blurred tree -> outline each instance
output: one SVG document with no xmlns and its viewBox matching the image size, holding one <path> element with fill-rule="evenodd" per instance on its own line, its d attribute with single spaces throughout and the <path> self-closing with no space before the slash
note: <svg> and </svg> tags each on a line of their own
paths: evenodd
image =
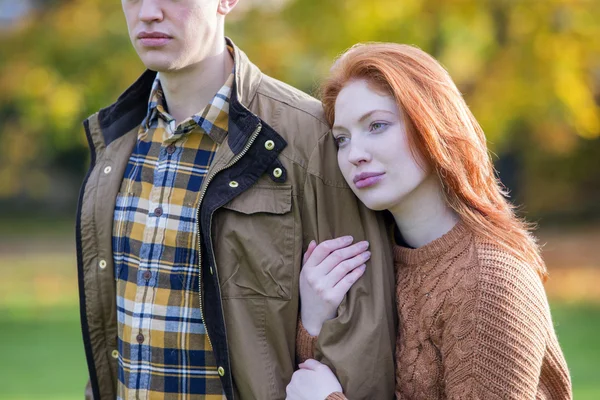
<svg viewBox="0 0 600 400">
<path fill-rule="evenodd" d="M 374 0 L 319 0 L 245 0 L 229 19 L 227 32 L 265 72 L 309 92 L 313 91 L 337 54 L 359 41 L 390 41 L 415 44 L 434 55 L 447 67 L 488 136 L 491 148 L 499 154 L 511 154 L 513 176 L 506 179 L 518 185 L 519 200 L 525 203 L 529 212 L 536 215 L 580 211 L 595 206 L 600 199 L 600 107 L 600 24 L 600 2 L 593 0 Z M 0 197 L 44 197 L 54 188 L 53 170 L 74 170 L 81 174 L 85 167 L 85 141 L 80 123 L 87 115 L 112 102 L 144 69 L 129 42 L 119 2 L 98 0 L 64 0 L 27 16 L 9 30 L 0 33 Z"/>
</svg>

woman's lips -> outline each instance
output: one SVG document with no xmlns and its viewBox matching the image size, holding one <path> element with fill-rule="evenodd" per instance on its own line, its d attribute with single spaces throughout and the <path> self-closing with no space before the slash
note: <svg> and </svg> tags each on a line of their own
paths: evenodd
<svg viewBox="0 0 600 400">
<path fill-rule="evenodd" d="M 367 176 L 363 177 L 359 177 L 359 179 L 355 180 L 355 186 L 359 189 L 366 188 L 374 185 L 383 179 L 384 174 L 382 173 L 380 174 Z"/>
</svg>

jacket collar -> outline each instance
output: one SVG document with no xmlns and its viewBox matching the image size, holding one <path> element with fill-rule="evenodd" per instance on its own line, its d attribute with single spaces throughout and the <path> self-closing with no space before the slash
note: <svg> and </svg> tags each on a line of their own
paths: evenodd
<svg viewBox="0 0 600 400">
<path fill-rule="evenodd" d="M 235 88 L 234 92 L 237 100 L 247 108 L 256 95 L 257 91 L 262 79 L 262 74 L 259 68 L 250 61 L 245 53 L 235 45 L 232 40 L 226 37 L 226 43 L 233 48 L 234 63 L 236 72 L 235 77 Z"/>
<path fill-rule="evenodd" d="M 233 47 L 235 71 L 235 78 L 230 102 L 228 145 L 236 155 L 243 149 L 247 139 L 260 123 L 260 119 L 249 111 L 248 107 L 256 95 L 259 86 L 262 79 L 262 73 L 230 39 L 226 38 L 227 44 Z M 117 100 L 114 104 L 99 111 L 97 122 L 103 136 L 105 147 L 117 139 L 141 124 L 147 113 L 148 100 L 156 74 L 156 71 L 146 70 Z M 91 124 L 94 120 L 88 119 Z"/>
</svg>

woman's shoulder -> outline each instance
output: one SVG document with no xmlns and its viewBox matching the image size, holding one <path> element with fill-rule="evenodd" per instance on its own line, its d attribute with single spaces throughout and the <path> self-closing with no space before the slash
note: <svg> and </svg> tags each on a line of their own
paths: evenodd
<svg viewBox="0 0 600 400">
<path fill-rule="evenodd" d="M 501 243 L 478 235 L 474 235 L 473 242 L 482 277 L 487 277 L 491 279 L 515 281 L 513 284 L 519 283 L 535 284 L 543 287 L 542 282 L 535 268 L 500 244 Z"/>
<path fill-rule="evenodd" d="M 543 315 L 548 313 L 548 305 L 542 281 L 534 267 L 522 260 L 499 243 L 489 239 L 475 235 L 473 242 L 478 262 L 478 290 L 482 299 L 482 305 L 486 307 L 486 301 L 490 301 L 489 306 L 504 306 L 510 308 L 520 308 L 524 311 L 529 310 L 533 312 L 538 312 Z"/>
</svg>

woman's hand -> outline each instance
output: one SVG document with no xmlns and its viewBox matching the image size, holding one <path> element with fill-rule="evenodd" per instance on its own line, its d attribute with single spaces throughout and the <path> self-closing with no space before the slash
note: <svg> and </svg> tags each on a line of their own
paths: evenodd
<svg viewBox="0 0 600 400">
<path fill-rule="evenodd" d="M 313 359 L 306 360 L 306 362 L 299 364 L 300 369 L 294 372 L 291 381 L 286 388 L 287 400 L 325 400 L 329 394 L 336 392 L 342 392 L 342 387 L 334 374 L 327 366 Z"/>
<path fill-rule="evenodd" d="M 303 266 L 299 279 L 301 306 L 301 317 L 302 323 L 307 332 L 313 336 L 318 336 L 324 322 L 335 317 L 337 313 L 337 309 L 345 295 L 352 286 L 364 273 L 366 266 L 366 262 L 370 257 L 371 253 L 367 251 L 369 243 L 365 241 L 351 245 L 353 240 L 352 236 L 346 236 L 335 239 L 325 241 L 318 245 L 313 240 L 309 245 L 303 259 Z"/>
</svg>

